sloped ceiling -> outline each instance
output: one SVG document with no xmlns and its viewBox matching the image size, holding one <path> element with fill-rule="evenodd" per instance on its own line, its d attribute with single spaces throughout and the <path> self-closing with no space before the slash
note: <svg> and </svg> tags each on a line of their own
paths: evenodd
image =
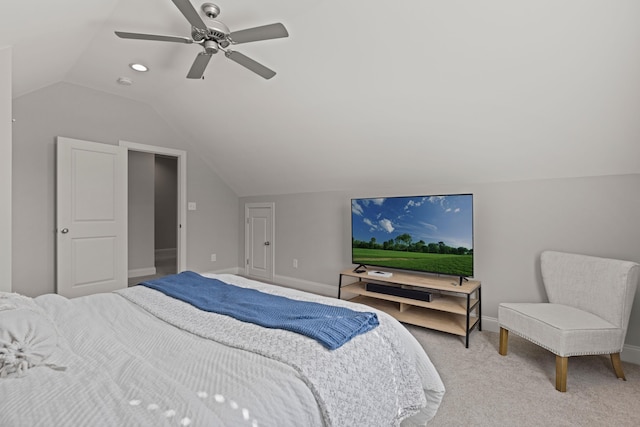
<svg viewBox="0 0 640 427">
<path fill-rule="evenodd" d="M 367 188 L 395 188 L 420 184 L 458 184 L 543 178 L 640 173 L 640 142 L 640 1 L 565 0 L 512 1 L 508 0 L 401 0 L 394 2 L 355 0 L 216 0 L 222 11 L 219 17 L 232 31 L 281 21 L 291 34 L 289 38 L 243 44 L 234 48 L 278 72 L 272 80 L 264 80 L 219 54 L 212 59 L 202 81 L 184 78 L 200 48 L 194 45 L 118 39 L 113 30 L 184 36 L 189 36 L 189 24 L 170 0 L 59 0 L 46 3 L 4 2 L 0 16 L 0 45 L 11 45 L 14 55 L 13 86 L 14 98 L 62 80 L 148 103 L 196 146 L 197 150 L 239 196 Z M 127 67 L 131 62 L 144 62 L 152 70 L 138 75 Z M 122 76 L 135 80 L 131 87 L 120 86 L 115 81 Z M 202 2 L 191 1 L 198 12 Z"/>
</svg>

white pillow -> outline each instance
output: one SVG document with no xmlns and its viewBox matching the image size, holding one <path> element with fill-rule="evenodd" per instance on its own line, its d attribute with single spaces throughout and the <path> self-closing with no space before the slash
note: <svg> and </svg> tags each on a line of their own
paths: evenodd
<svg viewBox="0 0 640 427">
<path fill-rule="evenodd" d="M 29 369 L 39 366 L 44 366 L 63 371 L 65 368 L 53 362 L 53 355 L 58 349 L 58 333 L 54 324 L 42 309 L 30 298 L 16 294 L 0 293 L 0 378 L 25 375 Z"/>
<path fill-rule="evenodd" d="M 21 307 L 25 307 L 30 308 L 35 307 L 35 309 L 41 308 L 30 298 L 16 293 L 0 292 L 0 311 L 15 309 Z"/>
</svg>

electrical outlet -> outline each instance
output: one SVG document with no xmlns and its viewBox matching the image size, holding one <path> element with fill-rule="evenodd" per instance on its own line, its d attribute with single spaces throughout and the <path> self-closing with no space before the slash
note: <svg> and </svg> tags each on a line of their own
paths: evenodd
<svg viewBox="0 0 640 427">
<path fill-rule="evenodd" d="M 298 261 L 297 259 L 293 259 L 293 266 L 294 268 L 298 268 Z"/>
<path fill-rule="evenodd" d="M 211 260 L 212 262 L 216 262 L 217 258 L 216 254 L 211 254 Z"/>
</svg>

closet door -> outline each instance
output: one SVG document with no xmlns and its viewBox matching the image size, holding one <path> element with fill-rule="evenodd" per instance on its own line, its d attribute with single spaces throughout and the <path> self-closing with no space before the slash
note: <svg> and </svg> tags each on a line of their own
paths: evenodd
<svg viewBox="0 0 640 427">
<path fill-rule="evenodd" d="M 247 203 L 245 207 L 245 274 L 252 277 L 268 280 L 273 280 L 274 260 L 274 227 L 273 218 L 275 207 L 273 203 Z"/>
</svg>

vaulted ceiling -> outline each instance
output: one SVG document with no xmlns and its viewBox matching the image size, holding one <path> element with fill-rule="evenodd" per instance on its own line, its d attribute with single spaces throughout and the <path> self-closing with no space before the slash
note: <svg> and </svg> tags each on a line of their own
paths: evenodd
<svg viewBox="0 0 640 427">
<path fill-rule="evenodd" d="M 285 24 L 290 37 L 238 45 L 235 49 L 278 72 L 267 81 L 220 54 L 213 56 L 202 81 L 184 78 L 201 47 L 197 45 L 119 39 L 113 30 L 189 37 L 191 27 L 171 0 L 57 0 L 49 3 L 4 1 L 0 13 L 0 44 L 13 46 L 13 92 L 15 98 L 62 80 L 147 103 L 189 140 L 239 196 L 366 188 L 394 188 L 421 183 L 462 185 L 477 182 L 634 173 L 640 173 L 640 17 L 640 1 L 557 0 L 401 0 L 394 2 L 355 0 L 214 0 L 221 10 L 220 19 L 233 31 L 278 22 Z M 151 71 L 138 75 L 127 66 L 134 61 L 147 64 Z M 133 79 L 131 87 L 116 84 L 119 76 Z M 198 12 L 203 2 L 190 0 Z"/>
</svg>

